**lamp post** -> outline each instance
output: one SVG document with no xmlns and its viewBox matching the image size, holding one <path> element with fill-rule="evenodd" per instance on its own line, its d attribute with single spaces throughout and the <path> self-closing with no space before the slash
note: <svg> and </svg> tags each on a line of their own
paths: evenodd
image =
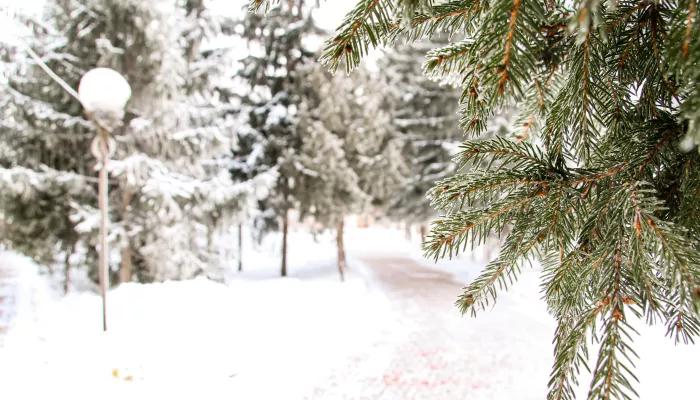
<svg viewBox="0 0 700 400">
<path fill-rule="evenodd" d="M 107 237 L 108 223 L 108 173 L 107 166 L 116 149 L 116 143 L 109 134 L 122 123 L 126 104 L 131 96 L 131 88 L 123 76 L 114 70 L 106 68 L 97 68 L 89 71 L 83 76 L 80 82 L 78 92 L 82 104 L 88 116 L 96 125 L 97 133 L 91 144 L 91 151 L 98 163 L 99 174 L 98 195 L 101 218 L 100 233 L 99 276 L 102 298 L 103 324 L 103 330 L 107 331 L 107 303 L 106 299 L 109 286 L 109 250 Z"/>
</svg>

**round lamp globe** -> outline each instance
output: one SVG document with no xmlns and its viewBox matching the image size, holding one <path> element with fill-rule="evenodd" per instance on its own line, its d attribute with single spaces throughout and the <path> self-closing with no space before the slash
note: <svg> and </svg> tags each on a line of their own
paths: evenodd
<svg viewBox="0 0 700 400">
<path fill-rule="evenodd" d="M 124 77 L 118 72 L 112 69 L 106 68 L 96 68 L 87 72 L 81 79 L 78 90 L 81 102 L 88 113 L 102 113 L 123 114 L 124 109 L 132 94 L 130 86 Z"/>
</svg>

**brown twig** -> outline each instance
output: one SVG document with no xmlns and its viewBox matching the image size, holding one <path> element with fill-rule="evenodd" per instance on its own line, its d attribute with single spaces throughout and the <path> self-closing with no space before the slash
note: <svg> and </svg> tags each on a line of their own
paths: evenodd
<svg viewBox="0 0 700 400">
<path fill-rule="evenodd" d="M 475 226 L 491 219 L 509 211 L 535 199 L 540 196 L 546 194 L 541 192 L 535 196 L 522 199 L 488 215 L 474 222 L 469 222 L 462 228 L 453 234 L 444 237 L 432 245 L 433 249 L 437 249 L 443 245 L 451 243 L 453 239 L 468 232 L 470 230 Z"/>
<path fill-rule="evenodd" d="M 689 0 L 689 7 L 688 16 L 686 22 L 686 26 L 685 39 L 682 45 L 682 57 L 687 58 L 689 54 L 689 46 L 691 39 L 691 35 L 692 31 L 693 21 L 695 17 L 695 5 L 693 0 Z"/>
<path fill-rule="evenodd" d="M 511 11 L 511 16 L 509 24 L 509 29 L 506 41 L 501 76 L 499 80 L 499 87 L 498 91 L 500 95 L 503 93 L 508 76 L 508 69 L 510 61 L 510 55 L 512 42 L 514 38 L 515 32 L 515 27 L 520 6 L 520 0 L 514 0 L 514 5 Z"/>
</svg>

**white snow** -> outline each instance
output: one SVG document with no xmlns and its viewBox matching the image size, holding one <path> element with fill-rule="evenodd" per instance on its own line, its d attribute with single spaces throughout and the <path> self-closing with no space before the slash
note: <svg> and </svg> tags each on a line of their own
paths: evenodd
<svg viewBox="0 0 700 400">
<path fill-rule="evenodd" d="M 124 77 L 116 71 L 108 68 L 96 68 L 87 72 L 81 79 L 78 90 L 81 101 L 86 110 L 93 112 L 97 111 L 108 112 L 116 114 L 122 113 L 126 105 L 132 94 L 130 86 Z"/>
<path fill-rule="evenodd" d="M 288 109 L 284 106 L 280 104 L 274 104 L 270 110 L 269 114 L 268 114 L 266 119 L 265 128 L 268 129 L 272 126 L 278 125 L 284 120 L 290 116 Z"/>
<path fill-rule="evenodd" d="M 700 358 L 700 348 L 693 344 L 674 344 L 673 340 L 665 336 L 666 328 L 662 325 L 648 326 L 644 320 L 635 319 L 631 312 L 626 316 L 639 335 L 632 334 L 633 346 L 640 359 L 633 359 L 635 365 L 634 372 L 640 382 L 632 382 L 642 400 L 671 399 L 691 398 L 696 391 L 696 360 Z M 461 254 L 451 259 L 442 259 L 438 261 L 423 258 L 418 231 L 414 231 L 410 242 L 405 240 L 403 231 L 390 229 L 382 230 L 374 229 L 363 235 L 365 245 L 369 245 L 374 252 L 386 252 L 389 247 L 393 251 L 409 255 L 422 265 L 451 273 L 456 281 L 467 285 L 477 277 L 487 262 L 498 255 L 498 244 L 493 242 L 492 251 L 481 246 L 468 254 Z M 490 318 L 486 313 L 496 313 L 502 315 L 523 314 L 541 323 L 541 331 L 521 331 L 522 336 L 539 337 L 538 341 L 552 341 L 556 325 L 553 319 L 547 312 L 545 303 L 540 292 L 540 276 L 542 271 L 539 264 L 533 263 L 532 268 L 523 268 L 517 282 L 512 285 L 507 292 L 500 292 L 497 302 L 489 311 L 482 312 L 476 318 Z M 592 375 L 582 368 L 579 380 L 581 384 L 576 390 L 578 399 L 586 399 Z M 594 368 L 598 352 L 598 346 L 592 344 L 589 348 L 590 356 L 588 362 L 589 367 Z M 533 370 L 549 370 L 550 365 L 535 365 L 542 357 L 533 354 Z M 496 330 L 483 333 L 497 344 L 502 335 Z M 511 329 L 519 331 L 520 327 L 514 325 Z M 465 317 L 464 323 L 469 323 L 470 318 Z M 501 343 L 506 349 L 510 343 Z"/>
<path fill-rule="evenodd" d="M 223 399 L 303 399 L 331 367 L 373 339 L 389 313 L 379 294 L 368 291 L 361 277 L 351 274 L 349 282 L 340 283 L 336 274 L 311 280 L 268 278 L 278 270 L 270 264 L 259 269 L 251 265 L 253 279 L 237 277 L 225 285 L 200 278 L 194 280 L 144 285 L 134 283 L 120 286 L 108 293 L 108 333 L 101 331 L 101 298 L 93 293 L 72 293 L 62 298 L 53 295 L 45 279 L 37 275 L 35 265 L 27 259 L 10 253 L 1 253 L 0 264 L 13 264 L 25 272 L 20 290 L 25 304 L 6 339 L 4 350 L 0 350 L 0 384 L 4 399 L 34 399 L 70 392 L 71 399 L 114 398 L 144 399 L 156 397 Z M 292 274 L 313 276 L 318 264 L 300 270 L 290 264 Z"/>
<path fill-rule="evenodd" d="M 19 16 L 37 16 L 42 12 L 43 0 L 24 0 L 20 2 L 15 0 L 0 0 L 0 43 L 15 46 L 19 44 L 18 37 L 30 34 L 30 29 L 25 25 L 20 22 Z"/>
<path fill-rule="evenodd" d="M 189 281 L 123 285 L 108 293 L 109 332 L 101 332 L 101 298 L 95 293 L 77 291 L 64 297 L 55 293 L 30 260 L 9 252 L 0 253 L 0 269 L 17 271 L 17 314 L 0 351 L 0 385 L 3 399 L 33 399 L 59 396 L 72 399 L 134 399 L 173 398 L 234 399 L 308 399 L 315 387 L 327 385 L 328 373 L 356 354 L 371 354 L 378 371 L 362 371 L 381 376 L 394 347 L 373 345 L 392 340 L 393 336 L 379 336 L 384 332 L 400 333 L 402 328 L 418 321 L 398 321 L 388 297 L 370 269 L 355 257 L 364 256 L 411 257 L 421 264 L 453 273 L 457 281 L 467 283 L 478 274 L 489 254 L 484 253 L 475 258 L 467 256 L 437 263 L 422 259 L 417 231 L 412 242 L 405 241 L 403 231 L 378 227 L 371 229 L 348 229 L 346 239 L 349 261 L 348 282 L 340 283 L 333 262 L 335 251 L 333 234 L 320 234 L 316 239 L 294 226 L 290 235 L 289 278 L 278 278 L 280 235 L 272 235 L 255 247 L 246 235 L 244 272 L 228 271 L 225 285 L 200 278 Z M 642 356 L 636 367 L 641 399 L 688 398 L 694 384 L 694 362 L 700 355 L 696 346 L 676 346 L 663 336 L 663 327 L 641 327 L 642 336 L 635 339 L 635 349 Z M 484 338 L 474 345 L 484 347 L 483 357 L 494 357 L 493 350 L 509 352 L 503 325 L 492 321 L 509 321 L 508 316 L 525 315 L 533 322 L 526 327 L 515 325 L 507 327 L 540 349 L 549 347 L 555 327 L 539 295 L 539 268 L 525 269 L 520 279 L 507 293 L 501 294 L 491 316 L 482 313 L 480 328 Z M 531 359 L 533 384 L 547 381 L 542 372 L 550 369 L 549 357 L 533 353 Z M 479 380 L 496 382 L 514 371 L 489 371 Z M 233 233 L 216 238 L 220 245 L 237 242 Z M 585 398 L 590 376 L 583 375 L 579 398 Z M 235 246 L 223 247 L 225 251 L 236 251 Z M 491 399 L 479 392 L 474 397 Z M 461 319 L 464 324 L 472 323 L 470 318 Z M 478 374 L 473 368 L 464 373 Z"/>
</svg>

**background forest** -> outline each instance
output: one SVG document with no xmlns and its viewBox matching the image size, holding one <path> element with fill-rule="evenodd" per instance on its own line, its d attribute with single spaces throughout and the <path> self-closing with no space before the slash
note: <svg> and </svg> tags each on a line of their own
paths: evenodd
<svg viewBox="0 0 700 400">
<path fill-rule="evenodd" d="M 204 1 L 149 0 L 145 1 L 51 0 L 37 13 L 19 13 L 16 36 L 0 43 L 4 89 L 1 96 L 0 193 L 3 243 L 68 276 L 72 268 L 92 268 L 89 275 L 95 279 L 98 216 L 93 156 L 88 152 L 94 129 L 77 103 L 30 58 L 23 46 L 30 46 L 52 70 L 74 88 L 88 69 L 107 66 L 123 74 L 134 90 L 123 127 L 117 132 L 118 150 L 110 169 L 111 268 L 114 282 L 148 282 L 190 278 L 201 274 L 220 280 L 222 268 L 241 260 L 229 259 L 222 265 L 214 242 L 217 233 L 249 229 L 257 241 L 272 232 L 288 232 L 291 215 L 320 229 L 336 231 L 341 246 L 345 218 L 354 215 L 365 215 L 414 227 L 425 237 L 427 224 L 436 213 L 425 194 L 435 181 L 451 175 L 456 165 L 451 160 L 462 137 L 457 112 L 460 90 L 450 84 L 422 76 L 421 67 L 432 42 L 377 52 L 374 62 L 353 74 L 331 74 L 317 62 L 323 42 L 331 33 L 319 26 L 316 2 L 287 1 L 267 15 L 246 13 L 245 2 L 219 2 L 209 9 Z M 287 275 L 285 243 L 280 250 L 281 275 Z M 341 269 L 345 261 L 341 247 L 338 262 Z"/>
<path fill-rule="evenodd" d="M 208 399 L 283 400 L 538 399 L 565 400 L 694 398 L 700 327 L 700 191 L 697 66 L 700 49 L 699 0 L 355 0 L 24 0 L 0 0 L 0 399 L 34 399 L 70 393 L 70 399 L 187 397 Z M 123 114 L 90 110 L 80 88 L 94 68 L 109 68 L 129 81 L 131 94 Z M 96 159 L 101 121 L 121 120 L 112 134 L 116 150 L 105 169 Z M 121 94 L 103 80 L 92 92 L 120 104 Z"/>
</svg>

